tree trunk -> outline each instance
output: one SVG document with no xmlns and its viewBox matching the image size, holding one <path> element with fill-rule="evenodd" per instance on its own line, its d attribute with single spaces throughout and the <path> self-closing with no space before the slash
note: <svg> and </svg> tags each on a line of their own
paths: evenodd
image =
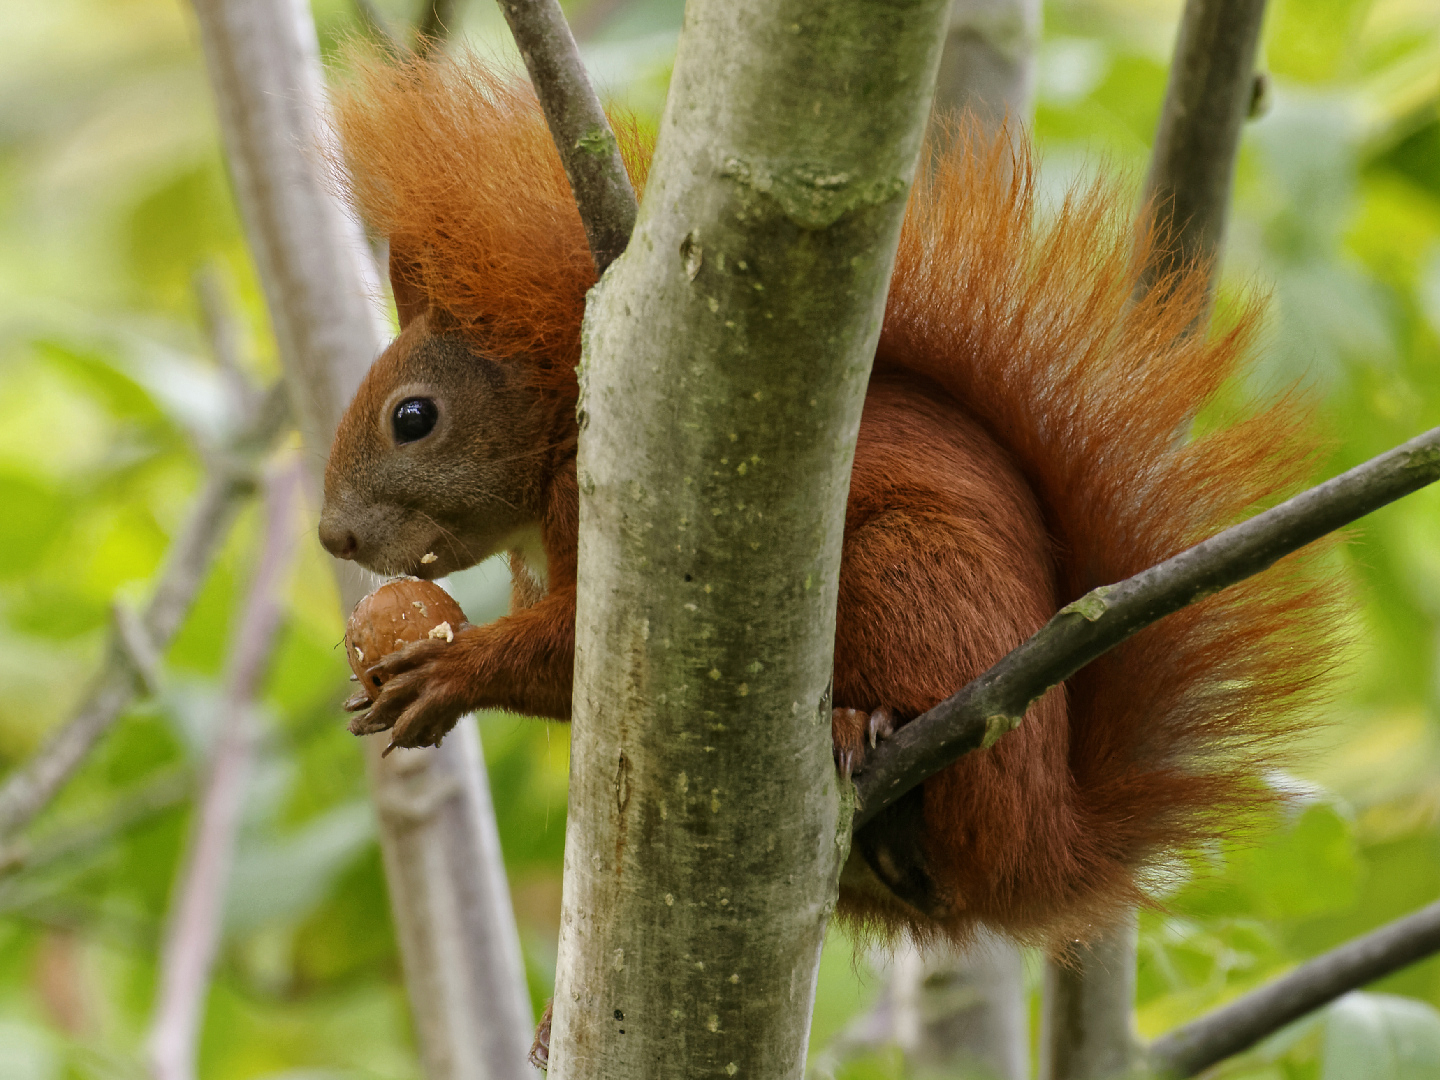
<svg viewBox="0 0 1440 1080">
<path fill-rule="evenodd" d="M 322 81 L 314 23 L 302 0 L 196 0 L 195 8 L 237 199 L 263 288 L 296 413 L 317 474 L 345 405 L 389 333 L 373 299 L 380 294 L 362 232 L 325 189 L 320 177 Z M 430 1080 L 531 1080 L 526 1058 L 532 1016 L 487 792 L 479 777 L 478 734 L 467 720 L 441 748 L 379 757 L 384 736 L 368 739 L 366 748 L 392 904 L 422 1058 Z M 335 566 L 346 611 L 369 589 L 370 579 L 348 564 Z"/>
<path fill-rule="evenodd" d="M 894 1038 L 905 1054 L 907 1064 L 925 1075 L 968 1075 L 973 1072 L 1000 1080 L 1027 1080 L 1030 1075 L 1030 1042 L 1022 950 L 1011 941 L 984 932 L 965 950 L 938 948 L 923 954 L 909 944 L 897 952 L 890 991 L 894 1012 Z"/>
<path fill-rule="evenodd" d="M 943 33 L 943 0 L 878 5 L 860 0 L 691 0 L 655 156 L 634 237 L 589 300 L 581 378 L 581 536 L 570 803 L 551 1077 L 800 1077 L 822 941 L 849 841 L 849 802 L 832 765 L 829 692 L 840 547 L 851 460 L 905 201 L 915 168 Z"/>
</svg>

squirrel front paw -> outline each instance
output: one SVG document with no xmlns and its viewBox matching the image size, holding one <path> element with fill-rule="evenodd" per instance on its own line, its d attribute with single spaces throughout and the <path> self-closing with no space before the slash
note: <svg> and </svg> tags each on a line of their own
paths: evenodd
<svg viewBox="0 0 1440 1080">
<path fill-rule="evenodd" d="M 467 702 L 472 677 L 458 641 L 430 639 L 416 642 L 391 655 L 366 670 L 361 685 L 378 689 L 359 691 L 343 704 L 347 711 L 366 710 L 352 720 L 348 730 L 359 736 L 391 729 L 392 735 L 386 754 L 395 747 L 436 746 L 469 708 Z"/>
<path fill-rule="evenodd" d="M 888 737 L 895 729 L 893 713 L 889 708 L 882 706 L 870 712 L 860 709 L 837 707 L 832 710 L 832 733 L 836 766 L 842 776 L 847 779 L 863 769 L 867 750 L 875 747 L 880 739 Z"/>
</svg>

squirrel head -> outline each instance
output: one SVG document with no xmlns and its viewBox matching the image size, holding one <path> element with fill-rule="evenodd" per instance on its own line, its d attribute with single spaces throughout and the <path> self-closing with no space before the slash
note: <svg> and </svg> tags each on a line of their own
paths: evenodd
<svg viewBox="0 0 1440 1080">
<path fill-rule="evenodd" d="M 327 467 L 320 536 L 329 551 L 383 573 L 436 578 L 509 548 L 540 522 L 550 480 L 574 447 L 581 318 L 595 271 L 569 184 L 537 100 L 525 81 L 465 53 L 399 60 L 350 52 L 348 77 L 332 88 L 330 169 L 333 186 L 390 249 L 390 278 L 403 332 L 374 364 L 338 428 Z M 615 129 L 637 190 L 642 188 L 651 142 L 632 120 L 620 116 Z"/>
<path fill-rule="evenodd" d="M 319 537 L 335 557 L 351 559 L 381 574 L 437 578 L 519 545 L 540 522 L 555 450 L 550 413 L 528 364 L 490 357 L 474 338 L 439 312 L 428 310 L 407 319 L 401 333 L 372 366 L 341 421 L 327 463 Z"/>
</svg>

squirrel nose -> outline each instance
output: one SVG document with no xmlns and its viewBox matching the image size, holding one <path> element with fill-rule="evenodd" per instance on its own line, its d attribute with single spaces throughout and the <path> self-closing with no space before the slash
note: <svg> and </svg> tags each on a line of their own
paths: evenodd
<svg viewBox="0 0 1440 1080">
<path fill-rule="evenodd" d="M 343 559 L 354 559 L 358 551 L 359 543 L 353 532 L 330 521 L 322 519 L 318 531 L 321 544 L 335 557 Z"/>
</svg>

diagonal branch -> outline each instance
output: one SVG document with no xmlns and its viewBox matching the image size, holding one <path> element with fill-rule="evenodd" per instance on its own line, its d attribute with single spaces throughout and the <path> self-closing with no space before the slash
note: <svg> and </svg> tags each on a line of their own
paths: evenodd
<svg viewBox="0 0 1440 1080">
<path fill-rule="evenodd" d="M 587 74 L 576 43 L 557 0 L 500 0 L 500 6 L 523 58 L 575 196 L 597 273 L 601 273 L 624 251 L 636 220 L 638 205 L 616 139 Z"/>
<path fill-rule="evenodd" d="M 1060 611 L 1029 640 L 959 692 L 906 725 L 878 747 L 855 781 L 859 805 L 853 824 L 857 829 L 916 785 L 971 750 L 987 746 L 1020 723 L 1029 704 L 1093 660 L 1160 618 L 1263 570 L 1287 554 L 1399 498 L 1440 479 L 1440 428 L 1436 428 L 1122 582 L 1095 589 Z"/>
<path fill-rule="evenodd" d="M 212 457 L 208 476 L 180 535 L 172 546 L 148 606 L 138 619 L 125 613 L 116 616 L 102 666 L 79 708 L 33 757 L 7 777 L 0 789 L 0 838 L 22 829 L 49 803 L 99 739 L 139 695 L 152 675 L 146 658 L 162 655 L 193 603 L 217 549 L 233 521 L 241 502 L 254 491 L 253 458 L 272 444 L 286 423 L 288 415 L 282 389 L 277 386 L 249 409 L 251 421 L 222 453 Z"/>
<path fill-rule="evenodd" d="M 48 830 L 44 836 L 18 839 L 0 847 L 0 884 L 16 875 L 43 869 L 68 860 L 79 860 L 105 850 L 121 835 L 134 826 L 189 800 L 195 787 L 194 778 L 188 768 L 177 767 L 126 792 L 83 821 Z M 0 910 L 5 908 L 0 898 Z"/>
<path fill-rule="evenodd" d="M 1193 1076 L 1224 1059 L 1249 1048 L 1291 1022 L 1354 989 L 1440 951 L 1440 900 L 1311 960 L 1280 979 L 1243 996 L 1221 1008 L 1156 1040 L 1149 1049 L 1149 1064 L 1158 1076 L 1179 1078 Z"/>
</svg>

